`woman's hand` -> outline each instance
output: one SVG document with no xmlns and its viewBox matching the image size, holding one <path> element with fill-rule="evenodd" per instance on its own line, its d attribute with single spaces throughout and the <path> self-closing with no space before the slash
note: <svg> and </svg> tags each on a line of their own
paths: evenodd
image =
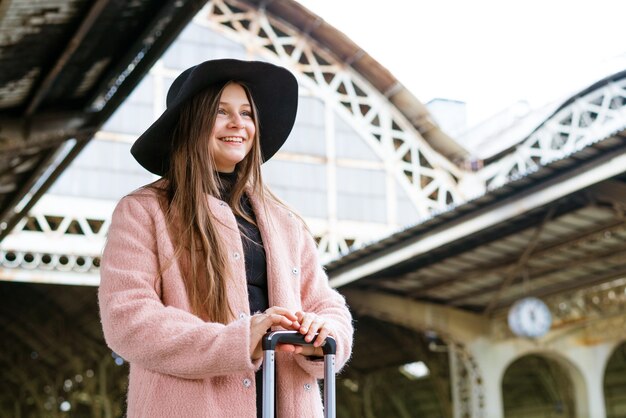
<svg viewBox="0 0 626 418">
<path fill-rule="evenodd" d="M 285 308 L 275 306 L 268 309 L 263 313 L 256 314 L 251 317 L 250 326 L 250 354 L 252 361 L 262 357 L 262 350 L 261 343 L 262 337 L 266 334 L 267 330 L 274 326 L 280 326 L 285 329 L 290 330 L 298 330 L 299 324 L 296 315 Z M 297 347 L 290 345 L 281 345 L 276 348 L 283 351 L 297 352 Z"/>
<path fill-rule="evenodd" d="M 305 341 L 309 343 L 313 342 L 313 346 L 302 346 L 298 348 L 302 349 L 295 352 L 307 356 L 323 356 L 322 345 L 327 336 L 333 335 L 333 331 L 329 328 L 328 324 L 323 317 L 311 312 L 298 311 L 295 315 L 299 324 L 298 331 L 305 336 Z M 314 341 L 312 340 L 317 332 L 318 334 Z"/>
<path fill-rule="evenodd" d="M 274 306 L 268 309 L 263 313 L 256 314 L 251 317 L 250 325 L 251 329 L 250 348 L 250 356 L 253 361 L 262 357 L 262 352 L 261 341 L 263 337 L 269 329 L 275 326 L 279 326 L 287 330 L 293 330 L 298 331 L 305 336 L 305 341 L 308 343 L 314 342 L 312 346 L 305 346 L 289 344 L 278 344 L 276 348 L 277 351 L 289 352 L 306 356 L 323 356 L 323 352 L 321 346 L 328 335 L 333 335 L 332 331 L 323 317 L 311 312 L 307 312 L 299 311 L 294 314 L 286 308 Z M 316 333 L 320 335 L 313 341 Z"/>
</svg>

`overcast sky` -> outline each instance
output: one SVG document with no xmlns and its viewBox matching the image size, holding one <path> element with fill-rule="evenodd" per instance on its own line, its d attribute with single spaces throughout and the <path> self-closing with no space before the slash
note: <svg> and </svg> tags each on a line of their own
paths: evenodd
<svg viewBox="0 0 626 418">
<path fill-rule="evenodd" d="M 468 123 L 474 124 L 520 100 L 525 100 L 534 107 L 556 100 L 604 74 L 626 68 L 626 0 L 527 0 L 523 1 L 497 0 L 299 0 L 303 5 L 340 30 L 387 68 L 424 103 L 436 97 L 466 101 L 468 108 Z"/>
</svg>

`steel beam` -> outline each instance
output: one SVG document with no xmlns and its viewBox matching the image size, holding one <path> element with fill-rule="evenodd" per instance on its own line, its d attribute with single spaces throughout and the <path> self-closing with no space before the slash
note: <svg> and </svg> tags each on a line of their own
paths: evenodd
<svg viewBox="0 0 626 418">
<path fill-rule="evenodd" d="M 80 26 L 53 67 L 48 73 L 30 102 L 25 113 L 25 117 L 32 116 L 46 96 L 56 80 L 93 26 L 104 9 L 110 0 L 97 0 L 91 7 L 88 14 L 82 21 Z"/>
<path fill-rule="evenodd" d="M 422 332 L 432 330 L 441 335 L 447 336 L 456 342 L 467 344 L 473 341 L 479 336 L 487 335 L 490 329 L 490 321 L 478 315 L 454 308 L 410 300 L 403 297 L 368 290 L 347 289 L 340 291 L 346 298 L 352 310 L 362 315 L 379 319 L 414 330 Z"/>
<path fill-rule="evenodd" d="M 38 150 L 56 146 L 68 139 L 83 136 L 88 132 L 95 132 L 95 127 L 86 126 L 86 117 L 84 112 L 46 112 L 27 118 L 0 116 L 0 152 L 3 156 L 10 155 L 17 155 L 27 150 Z"/>
<path fill-rule="evenodd" d="M 90 138 L 78 139 L 70 151 L 59 161 L 45 180 L 39 184 L 35 184 L 33 189 L 29 190 L 24 193 L 25 201 L 18 211 L 13 210 L 13 213 L 4 213 L 4 218 L 0 219 L 0 242 L 9 234 L 22 217 L 24 217 L 35 204 L 67 167 L 78 155 L 87 144 Z"/>
</svg>

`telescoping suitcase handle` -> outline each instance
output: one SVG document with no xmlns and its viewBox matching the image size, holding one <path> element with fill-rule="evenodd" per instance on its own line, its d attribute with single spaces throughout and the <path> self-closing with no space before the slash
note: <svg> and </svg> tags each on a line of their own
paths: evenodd
<svg viewBox="0 0 626 418">
<path fill-rule="evenodd" d="M 274 400 L 275 352 L 276 346 L 280 343 L 308 346 L 313 345 L 313 342 L 306 342 L 303 335 L 296 331 L 273 331 L 268 333 L 263 337 L 262 344 L 262 348 L 264 352 L 263 373 L 263 381 L 262 418 L 274 418 Z M 335 381 L 335 365 L 336 343 L 334 337 L 328 336 L 323 343 L 322 348 L 324 355 L 324 363 L 325 367 L 324 378 L 324 414 L 325 418 L 336 418 Z M 316 336 L 312 341 L 315 341 Z"/>
</svg>

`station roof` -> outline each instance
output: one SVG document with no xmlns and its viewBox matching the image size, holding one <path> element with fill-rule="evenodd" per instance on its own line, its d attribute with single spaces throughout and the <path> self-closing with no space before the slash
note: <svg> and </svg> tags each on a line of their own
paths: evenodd
<svg viewBox="0 0 626 418">
<path fill-rule="evenodd" d="M 46 179 L 49 185 L 59 175 L 134 88 L 179 33 L 206 2 L 195 0 L 136 0 L 129 2 L 106 0 L 59 0 L 51 2 L 28 2 L 7 0 L 0 3 L 0 241 L 37 199 L 37 190 L 45 191 Z"/>
<path fill-rule="evenodd" d="M 342 289 L 372 290 L 400 295 L 411 299 L 450 306 L 474 312 L 490 313 L 505 309 L 522 296 L 548 297 L 614 280 L 626 276 L 623 258 L 626 254 L 626 131 L 622 130 L 563 159 L 541 167 L 537 171 L 492 190 L 480 197 L 344 255 L 325 266 L 333 285 Z"/>
<path fill-rule="evenodd" d="M 23 2 L 8 0 L 0 3 L 0 241 L 61 173 L 129 94 L 170 44 L 204 4 L 205 0 L 138 0 L 129 2 L 70 0 L 59 0 L 52 2 Z M 395 105 L 434 148 L 452 160 L 461 157 L 467 153 L 440 129 L 424 106 L 384 67 L 339 31 L 293 0 L 242 0 L 237 3 L 265 9 L 268 14 L 301 30 L 361 75 Z"/>
<path fill-rule="evenodd" d="M 15 209 L 32 187 L 46 178 L 43 173 L 53 160 L 66 151 L 65 159 L 49 177 L 52 182 L 122 102 L 205 2 L 186 0 L 138 0 L 130 2 L 67 0 L 52 3 L 8 1 L 0 3 L 0 239 L 29 207 L 25 205 Z M 537 295 L 549 294 L 580 285 L 584 280 L 572 280 L 575 272 L 557 274 L 555 268 L 566 269 L 580 253 L 593 254 L 590 249 L 576 250 L 570 246 L 598 228 L 618 241 L 623 238 L 618 227 L 621 214 L 624 178 L 617 178 L 592 188 L 583 188 L 479 231 L 472 232 L 410 258 L 369 270 L 363 277 L 346 286 L 376 288 L 478 311 L 505 305 L 519 296 L 521 272 L 537 278 L 531 263 L 510 267 L 530 250 L 531 254 L 553 254 L 550 248 L 567 249 L 554 256 L 569 261 L 563 265 L 544 259 L 553 269 L 539 269 L 545 277 L 545 283 L 533 277 L 533 291 Z M 525 198 L 535 192 L 552 187 L 574 173 L 581 174 L 581 166 L 594 168 L 610 155 L 622 152 L 625 134 L 619 131 L 614 136 L 463 205 L 349 254 L 326 266 L 332 279 L 360 266 L 386 257 L 428 237 Z M 386 69 L 342 33 L 293 0 L 240 0 L 242 4 L 265 8 L 267 13 L 298 28 L 359 73 L 394 104 L 437 150 L 450 157 L 461 153 L 437 126 L 424 106 Z M 561 234 L 544 233 L 536 243 L 532 239 L 539 224 L 544 231 L 569 230 Z M 71 150 L 63 149 L 69 138 L 76 140 Z M 608 262 L 597 268 L 608 270 L 616 266 Z M 457 284 L 456 277 L 467 278 Z"/>
</svg>

